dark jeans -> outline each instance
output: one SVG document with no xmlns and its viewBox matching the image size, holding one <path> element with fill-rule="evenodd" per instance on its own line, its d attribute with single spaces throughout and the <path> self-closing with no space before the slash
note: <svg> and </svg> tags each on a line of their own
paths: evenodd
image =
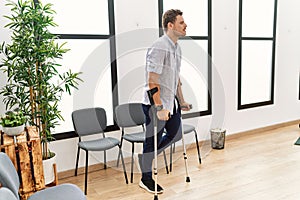
<svg viewBox="0 0 300 200">
<path fill-rule="evenodd" d="M 157 120 L 157 154 L 161 153 L 164 149 L 174 142 L 180 140 L 182 135 L 181 130 L 181 111 L 179 105 L 176 111 L 174 107 L 173 115 L 166 121 Z M 154 158 L 154 132 L 153 117 L 152 110 L 150 105 L 143 105 L 143 109 L 146 119 L 146 138 L 144 142 L 143 149 L 142 164 L 141 168 L 142 172 L 142 179 L 147 180 L 152 179 L 152 162 Z"/>
</svg>

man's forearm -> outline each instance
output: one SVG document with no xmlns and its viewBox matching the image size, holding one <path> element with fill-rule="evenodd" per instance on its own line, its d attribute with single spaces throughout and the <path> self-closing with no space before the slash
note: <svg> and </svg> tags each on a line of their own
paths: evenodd
<svg viewBox="0 0 300 200">
<path fill-rule="evenodd" d="M 156 87 L 158 88 L 158 90 L 153 96 L 153 100 L 155 105 L 157 106 L 162 105 L 162 102 L 160 98 L 160 89 L 159 76 L 161 75 L 151 72 L 149 72 L 148 77 L 148 83 L 149 89 L 152 89 Z M 163 120 L 165 121 L 169 119 L 169 110 L 167 110 L 163 108 L 164 109 L 158 110 L 157 111 L 157 116 L 159 120 Z"/>
<path fill-rule="evenodd" d="M 178 99 L 180 104 L 184 103 L 185 101 L 183 95 L 181 86 L 182 84 L 179 78 L 177 89 L 177 94 L 176 95 Z"/>
</svg>

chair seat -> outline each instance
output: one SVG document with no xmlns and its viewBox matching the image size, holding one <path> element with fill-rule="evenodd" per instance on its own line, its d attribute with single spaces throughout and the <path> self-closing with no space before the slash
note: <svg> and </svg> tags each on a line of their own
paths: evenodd
<svg viewBox="0 0 300 200">
<path fill-rule="evenodd" d="M 7 188 L 3 187 L 1 187 L 0 190 L 0 200 L 18 200 L 16 196 L 14 195 L 12 191 Z"/>
<path fill-rule="evenodd" d="M 126 134 L 123 136 L 123 140 L 124 139 L 130 142 L 136 142 L 140 143 L 144 142 L 145 138 L 145 132 L 137 132 L 139 133 Z"/>
<path fill-rule="evenodd" d="M 195 131 L 195 127 L 192 125 L 187 124 L 183 124 L 183 128 L 184 134 L 187 134 L 192 132 Z M 179 135 L 178 133 L 174 139 L 174 142 L 179 142 L 177 141 L 181 140 L 182 137 L 181 132 Z"/>
<path fill-rule="evenodd" d="M 59 200 L 86 200 L 86 198 L 82 191 L 76 186 L 71 184 L 64 184 L 48 188 L 37 192 L 32 195 L 27 199 L 30 200 L 40 200 L 44 199 L 46 200 L 50 199 Z"/>
<path fill-rule="evenodd" d="M 97 140 L 86 141 L 82 141 L 78 143 L 78 146 L 83 149 L 85 150 L 92 151 L 103 151 L 114 147 L 118 145 L 119 145 L 119 140 L 115 138 L 110 137 L 106 137 L 106 138 L 97 139 Z"/>
<path fill-rule="evenodd" d="M 183 124 L 184 135 L 185 134 L 189 133 L 195 130 L 195 127 L 191 125 L 185 124 Z"/>
</svg>

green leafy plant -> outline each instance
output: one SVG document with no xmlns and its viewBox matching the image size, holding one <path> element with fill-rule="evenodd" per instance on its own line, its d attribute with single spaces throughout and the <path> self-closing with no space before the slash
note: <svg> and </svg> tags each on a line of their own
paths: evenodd
<svg viewBox="0 0 300 200">
<path fill-rule="evenodd" d="M 61 66 L 57 61 L 69 50 L 64 48 L 65 43 L 59 45 L 57 42 L 59 38 L 55 35 L 50 33 L 49 28 L 57 26 L 52 19 L 55 11 L 51 9 L 51 4 L 42 5 L 41 3 L 37 3 L 33 0 L 18 0 L 17 3 L 9 1 L 6 5 L 11 7 L 11 16 L 5 16 L 10 22 L 5 26 L 11 30 L 11 44 L 3 43 L 0 48 L 0 53 L 4 57 L 0 65 L 0 70 L 7 74 L 8 79 L 6 84 L 0 91 L 4 98 L 3 99 L 7 109 L 18 107 L 25 115 L 29 117 L 29 124 L 36 126 L 41 138 L 44 159 L 48 157 L 48 143 L 54 139 L 51 133 L 63 118 L 59 109 L 58 105 L 64 92 L 71 94 L 72 89 L 77 89 L 80 79 L 79 77 L 80 73 L 74 73 L 70 71 L 62 73 Z"/>
<path fill-rule="evenodd" d="M 19 111 L 18 112 L 8 111 L 4 116 L 0 118 L 0 125 L 4 127 L 13 127 L 20 126 L 25 124 L 27 119 L 26 118 L 23 114 L 23 112 Z"/>
</svg>

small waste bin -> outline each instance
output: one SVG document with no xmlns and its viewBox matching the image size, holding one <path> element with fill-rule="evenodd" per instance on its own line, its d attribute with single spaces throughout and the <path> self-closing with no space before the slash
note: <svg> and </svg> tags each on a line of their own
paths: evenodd
<svg viewBox="0 0 300 200">
<path fill-rule="evenodd" d="M 214 149 L 224 149 L 225 137 L 226 130 L 218 128 L 215 128 L 210 130 L 211 134 L 211 147 Z"/>
</svg>

